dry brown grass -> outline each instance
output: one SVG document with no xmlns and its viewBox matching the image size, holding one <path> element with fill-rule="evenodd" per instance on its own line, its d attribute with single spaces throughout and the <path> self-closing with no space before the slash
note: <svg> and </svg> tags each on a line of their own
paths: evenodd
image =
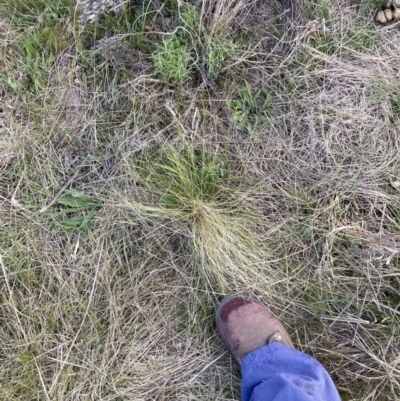
<svg viewBox="0 0 400 401">
<path fill-rule="evenodd" d="M 0 119 L 0 283 L 2 295 L 0 317 L 0 400 L 239 400 L 240 374 L 220 343 L 212 323 L 216 302 L 234 292 L 255 293 L 285 321 L 297 348 L 318 358 L 332 375 L 344 400 L 391 400 L 399 398 L 400 299 L 399 264 L 400 241 L 399 146 L 400 103 L 398 77 L 400 46 L 396 25 L 376 27 L 372 20 L 377 5 L 370 1 L 359 5 L 351 1 L 298 3 L 296 13 L 279 16 L 288 6 L 247 0 L 233 2 L 205 1 L 199 9 L 200 26 L 179 40 L 201 43 L 204 52 L 221 42 L 228 51 L 220 54 L 223 65 L 214 78 L 198 59 L 185 82 L 166 83 L 154 73 L 155 47 L 150 43 L 172 36 L 178 22 L 173 9 L 151 2 L 145 7 L 133 5 L 134 23 L 126 15 L 110 21 L 106 17 L 82 30 L 73 24 L 75 5 L 63 12 L 68 40 L 53 48 L 51 68 L 39 71 L 46 85 L 31 85 L 23 38 L 41 29 L 40 21 L 22 19 L 15 10 L 1 20 L 0 88 L 2 101 Z M 200 172 L 202 155 L 212 155 L 223 172 L 215 187 L 198 192 L 188 185 L 173 202 L 159 194 L 168 190 L 157 166 L 172 147 L 181 156 L 193 148 Z M 262 89 L 259 101 L 271 94 L 271 111 L 251 135 L 237 128 L 228 102 L 239 99 L 238 91 L 247 80 L 255 91 Z M 58 200 L 72 189 L 102 204 L 69 212 Z M 71 232 L 64 228 L 72 217 L 94 217 Z M 8 10 L 15 6 L 6 0 L 0 6 Z M 282 30 L 283 24 L 290 17 L 290 30 Z M 260 17 L 274 22 L 263 27 Z M 137 21 L 146 13 L 143 28 Z"/>
</svg>

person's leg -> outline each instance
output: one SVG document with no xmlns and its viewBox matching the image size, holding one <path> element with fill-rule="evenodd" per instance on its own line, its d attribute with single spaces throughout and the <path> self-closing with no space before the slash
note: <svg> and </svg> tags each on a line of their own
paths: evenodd
<svg viewBox="0 0 400 401">
<path fill-rule="evenodd" d="M 242 379 L 242 401 L 341 401 L 338 392 L 331 378 L 323 366 L 315 359 L 301 352 L 278 343 L 272 343 L 257 350 L 251 353 L 244 358 L 241 365 Z"/>
<path fill-rule="evenodd" d="M 340 401 L 340 397 L 329 375 L 322 365 L 313 358 L 301 352 L 295 350 L 292 342 L 286 330 L 277 317 L 267 308 L 256 299 L 246 295 L 234 295 L 223 300 L 216 310 L 216 324 L 222 340 L 242 370 L 242 395 L 243 401 Z"/>
</svg>

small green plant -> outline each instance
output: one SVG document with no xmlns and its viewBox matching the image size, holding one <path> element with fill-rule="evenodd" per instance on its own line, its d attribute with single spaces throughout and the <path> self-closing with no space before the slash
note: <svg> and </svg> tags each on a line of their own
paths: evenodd
<svg viewBox="0 0 400 401">
<path fill-rule="evenodd" d="M 216 32 L 210 33 L 201 21 L 200 13 L 197 6 L 189 4 L 179 5 L 173 1 L 173 9 L 176 16 L 176 22 L 179 28 L 175 33 L 164 39 L 157 46 L 157 50 L 154 55 L 155 69 L 156 74 L 164 80 L 170 83 L 184 83 L 196 70 L 200 71 L 203 78 L 207 76 L 213 80 L 217 78 L 231 52 L 236 52 L 240 49 L 240 45 L 232 43 L 230 39 L 221 37 Z"/>
<path fill-rule="evenodd" d="M 87 228 L 88 225 L 102 205 L 98 201 L 76 191 L 70 190 L 63 196 L 58 199 L 56 203 L 59 207 L 61 209 L 52 215 L 58 219 L 61 218 L 58 225 L 67 232 L 81 231 Z"/>
<path fill-rule="evenodd" d="M 275 110 L 269 107 L 271 100 L 271 95 L 268 94 L 260 105 L 260 98 L 262 91 L 261 89 L 254 93 L 249 83 L 245 80 L 245 87 L 238 90 L 238 95 L 240 99 L 229 101 L 228 105 L 233 112 L 233 119 L 239 129 L 245 130 L 250 134 L 261 127 L 269 125 L 269 115 L 275 111 Z"/>
<path fill-rule="evenodd" d="M 207 47 L 206 60 L 205 66 L 207 70 L 211 77 L 215 79 L 218 77 L 219 73 L 223 67 L 228 57 L 227 43 L 222 41 L 216 36 L 209 41 L 209 43 Z"/>
<path fill-rule="evenodd" d="M 6 15 L 10 20 L 15 29 L 20 33 L 20 41 L 19 46 L 21 53 L 19 61 L 23 67 L 29 89 L 37 92 L 45 89 L 47 82 L 48 73 L 56 58 L 68 45 L 72 35 L 67 19 L 74 11 L 74 2 L 71 0 L 60 0 L 52 1 L 40 0 L 36 1 L 28 0 L 18 0 L 14 2 L 6 0 L 5 4 L 0 4 L 0 14 Z"/>
<path fill-rule="evenodd" d="M 154 62 L 155 72 L 158 77 L 171 84 L 183 84 L 190 76 L 196 64 L 196 55 L 195 48 L 192 43 L 191 35 L 198 25 L 199 16 L 196 7 L 186 4 L 181 5 L 175 1 L 169 1 L 164 5 L 169 8 L 175 20 L 177 26 L 174 32 L 164 38 L 154 46 L 156 47 L 152 57 Z M 144 9 L 141 15 L 134 24 L 136 31 L 144 32 L 147 18 L 151 16 L 151 12 Z M 144 39 L 135 39 L 137 46 Z"/>
<path fill-rule="evenodd" d="M 185 28 L 188 29 L 192 32 L 196 32 L 205 31 L 204 27 L 200 25 L 200 17 L 199 12 L 197 7 L 191 4 L 182 4 L 178 11 L 179 16 L 181 20 L 184 24 Z"/>
<path fill-rule="evenodd" d="M 362 29 L 354 33 L 345 44 L 348 47 L 355 50 L 355 51 L 364 52 L 367 50 L 374 50 L 376 46 L 379 41 L 379 37 L 376 31 L 369 29 Z"/>
<path fill-rule="evenodd" d="M 35 31 L 27 33 L 22 37 L 22 42 L 25 53 L 25 57 L 23 61 L 29 86 L 36 91 L 43 90 L 46 86 L 46 81 L 49 70 L 54 62 L 57 54 L 66 46 L 66 42 L 62 35 L 63 35 L 59 28 L 55 26 L 51 27 L 45 27 L 39 28 Z"/>
<path fill-rule="evenodd" d="M 193 65 L 193 58 L 188 43 L 180 38 L 178 34 L 176 33 L 162 40 L 162 42 L 157 45 L 157 50 L 154 56 L 155 68 L 156 74 L 166 81 L 175 83 L 179 82 L 182 83 L 188 79 Z"/>
<path fill-rule="evenodd" d="M 19 27 L 25 27 L 31 24 L 37 24 L 38 22 L 43 26 L 49 26 L 60 21 L 74 12 L 76 4 L 76 0 L 5 0 L 0 3 L 0 12 L 12 20 L 15 25 Z"/>
<path fill-rule="evenodd" d="M 329 55 L 333 55 L 337 49 L 337 46 L 335 42 L 335 38 L 330 36 L 328 35 L 330 34 L 318 34 L 314 36 L 309 38 L 309 45 L 313 48 L 325 54 Z"/>
</svg>

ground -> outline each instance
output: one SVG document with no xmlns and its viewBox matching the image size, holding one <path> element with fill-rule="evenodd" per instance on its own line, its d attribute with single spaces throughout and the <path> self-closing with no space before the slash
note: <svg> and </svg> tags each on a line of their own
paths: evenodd
<svg viewBox="0 0 400 401">
<path fill-rule="evenodd" d="M 376 0 L 267 1 L 263 0 L 170 0 L 114 1 L 101 12 L 103 2 L 64 0 L 0 0 L 0 275 L 1 297 L 0 328 L 0 400 L 179 400 L 240 400 L 240 373 L 218 338 L 213 321 L 215 306 L 225 296 L 239 291 L 256 295 L 284 321 L 297 348 L 319 359 L 331 374 L 344 401 L 400 399 L 400 262 L 400 45 L 399 24 L 378 25 L 373 18 L 384 4 Z"/>
</svg>

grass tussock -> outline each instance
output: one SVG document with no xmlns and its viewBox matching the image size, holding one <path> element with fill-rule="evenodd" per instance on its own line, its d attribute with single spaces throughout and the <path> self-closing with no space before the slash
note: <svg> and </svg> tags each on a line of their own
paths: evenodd
<svg viewBox="0 0 400 401">
<path fill-rule="evenodd" d="M 196 260 L 195 267 L 203 271 L 207 282 L 217 282 L 224 291 L 229 291 L 229 282 L 236 279 L 245 284 L 248 279 L 247 275 L 254 271 L 260 273 L 257 267 L 265 257 L 255 230 L 257 217 L 255 208 L 251 208 L 250 196 L 240 186 L 241 177 L 228 177 L 229 166 L 224 166 L 216 157 L 196 151 L 187 146 L 183 151 L 172 148 L 166 150 L 164 154 L 156 153 L 142 160 L 136 165 L 130 166 L 129 172 L 140 186 L 140 191 L 146 190 L 146 196 L 140 201 L 140 193 L 131 193 L 130 197 L 124 196 L 124 205 L 133 212 L 133 218 L 159 222 L 170 227 L 172 232 L 179 233 L 188 243 L 188 253 Z M 212 285 L 215 291 L 219 288 Z"/>
<path fill-rule="evenodd" d="M 331 374 L 344 401 L 383 401 L 400 398 L 399 374 L 400 286 L 398 273 L 400 248 L 399 153 L 400 101 L 397 81 L 400 45 L 395 24 L 382 27 L 372 21 L 381 3 L 342 1 L 334 6 L 326 0 L 288 2 L 207 0 L 201 3 L 189 1 L 112 2 L 99 8 L 96 2 L 8 0 L 0 2 L 0 303 L 0 399 L 5 400 L 239 400 L 240 376 L 218 339 L 212 322 L 215 305 L 224 296 L 238 291 L 256 294 L 284 320 L 297 348 L 319 359 Z"/>
</svg>

